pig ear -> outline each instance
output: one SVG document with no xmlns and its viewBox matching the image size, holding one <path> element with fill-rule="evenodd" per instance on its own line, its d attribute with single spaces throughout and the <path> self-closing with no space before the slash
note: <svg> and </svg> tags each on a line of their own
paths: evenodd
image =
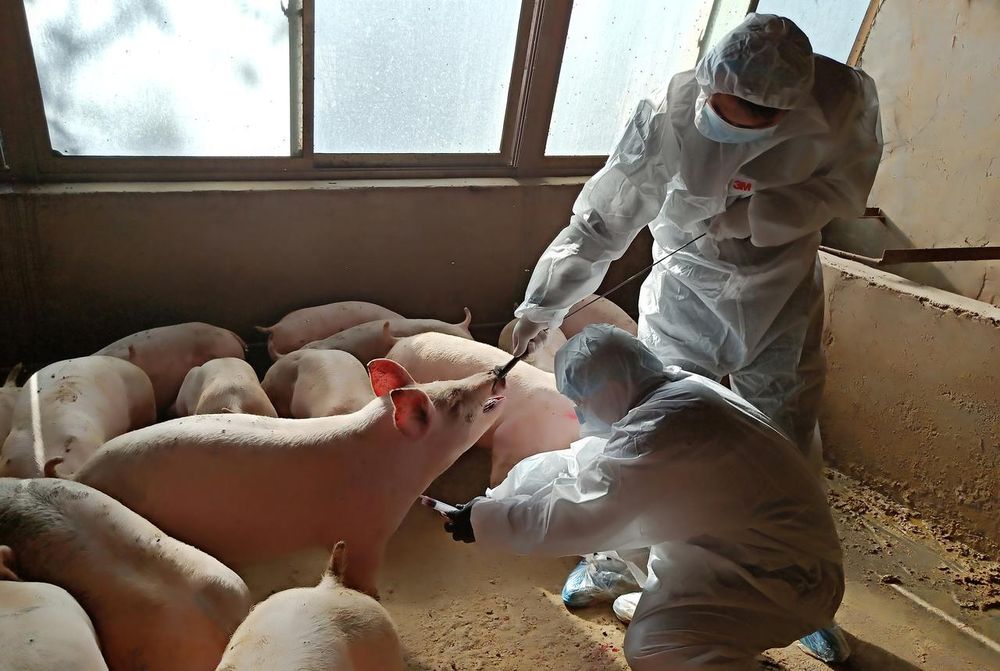
<svg viewBox="0 0 1000 671">
<path fill-rule="evenodd" d="M 381 358 L 372 360 L 367 366 L 373 391 L 377 397 L 381 397 L 393 390 L 403 387 L 412 386 L 415 382 L 403 366 L 389 359 Z"/>
<path fill-rule="evenodd" d="M 8 546 L 4 545 L 0 545 L 0 581 L 20 581 L 19 577 L 14 570 L 14 554 L 12 549 Z"/>
<path fill-rule="evenodd" d="M 423 437 L 429 428 L 433 411 L 432 402 L 425 392 L 419 389 L 411 388 L 395 389 L 389 393 L 394 407 L 393 421 L 397 430 L 406 437 L 412 440 L 418 440 Z"/>
</svg>

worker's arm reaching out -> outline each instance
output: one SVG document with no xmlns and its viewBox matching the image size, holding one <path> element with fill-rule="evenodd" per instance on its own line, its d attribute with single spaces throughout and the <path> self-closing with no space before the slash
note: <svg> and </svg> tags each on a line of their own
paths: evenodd
<svg viewBox="0 0 1000 671">
<path fill-rule="evenodd" d="M 664 450 L 656 449 L 637 456 L 629 444 L 636 436 L 619 430 L 608 444 L 605 453 L 589 461 L 575 477 L 564 475 L 530 494 L 516 494 L 502 499 L 476 498 L 461 515 L 452 531 L 466 531 L 465 539 L 456 534 L 456 540 L 473 540 L 489 548 L 512 553 L 553 556 L 578 555 L 603 550 L 627 550 L 698 535 L 711 521 L 719 518 L 722 499 L 706 482 L 703 461 L 673 457 Z M 696 454 L 698 450 L 679 445 L 681 453 Z"/>
<path fill-rule="evenodd" d="M 604 167 L 586 183 L 574 204 L 570 224 L 560 232 L 540 257 L 529 282 L 525 300 L 515 311 L 516 316 L 544 326 L 557 327 L 573 305 L 596 290 L 602 281 L 611 263 L 623 255 L 640 230 L 655 218 L 664 200 L 666 185 L 647 179 L 652 166 L 660 157 L 660 144 L 664 137 L 673 137 L 662 132 L 662 125 L 667 124 L 666 103 L 657 108 L 647 99 L 640 104 Z"/>
</svg>

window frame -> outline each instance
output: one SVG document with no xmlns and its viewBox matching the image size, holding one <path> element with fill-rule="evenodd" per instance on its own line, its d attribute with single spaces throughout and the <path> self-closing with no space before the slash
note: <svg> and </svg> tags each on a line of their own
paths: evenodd
<svg viewBox="0 0 1000 671">
<path fill-rule="evenodd" d="M 473 177 L 550 177 L 590 175 L 603 165 L 607 156 L 546 156 L 545 150 L 574 0 L 522 0 L 500 150 L 490 154 L 316 154 L 313 143 L 315 0 L 288 0 L 288 12 L 299 15 L 300 25 L 290 24 L 289 43 L 301 42 L 299 59 L 291 59 L 290 82 L 301 82 L 300 96 L 291 95 L 290 107 L 297 107 L 297 117 L 289 114 L 293 138 L 298 140 L 299 155 L 284 157 L 180 157 L 64 156 L 52 150 L 23 1 L 0 3 L 0 143 L 7 166 L 0 165 L 0 181 L 27 182 L 286 180 Z M 878 0 L 872 0 L 851 54 L 855 59 L 870 27 Z M 747 0 L 748 13 L 758 2 Z"/>
</svg>

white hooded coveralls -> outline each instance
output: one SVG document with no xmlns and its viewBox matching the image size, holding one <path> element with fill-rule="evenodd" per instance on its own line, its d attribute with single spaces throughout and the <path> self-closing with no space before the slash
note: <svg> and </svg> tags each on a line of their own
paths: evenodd
<svg viewBox="0 0 1000 671">
<path fill-rule="evenodd" d="M 721 669 L 753 668 L 753 657 L 765 649 L 785 645 L 818 628 L 830 624 L 843 595 L 844 583 L 840 545 L 826 499 L 801 454 L 770 420 L 724 386 L 672 366 L 665 371 L 654 354 L 631 335 L 607 325 L 591 326 L 570 340 L 556 358 L 556 376 L 560 391 L 579 404 L 586 434 L 607 429 L 602 437 L 587 436 L 566 450 L 538 454 L 521 461 L 498 487 L 472 505 L 471 521 L 477 542 L 488 549 L 521 554 L 557 556 L 649 548 L 648 580 L 626 637 L 625 652 L 632 669 L 661 671 L 678 668 Z"/>
<path fill-rule="evenodd" d="M 817 256 L 821 228 L 833 219 L 862 215 L 882 152 L 876 87 L 866 74 L 813 53 L 806 37 L 789 19 L 753 13 L 708 53 L 696 70 L 674 75 L 665 93 L 641 102 L 604 168 L 587 182 L 575 203 L 571 220 L 541 255 L 516 316 L 558 327 L 572 305 L 598 289 L 611 262 L 621 257 L 642 228 L 648 226 L 654 239 L 652 258 L 659 259 L 706 230 L 710 234 L 652 269 L 642 286 L 639 301 L 639 337 L 664 361 L 718 380 L 729 373 L 734 390 L 775 421 L 806 452 L 812 439 L 826 369 L 821 347 L 823 311 L 822 275 Z M 756 103 L 788 110 L 770 137 L 745 143 L 719 143 L 704 137 L 693 122 L 707 95 L 717 92 L 734 94 Z"/>
</svg>

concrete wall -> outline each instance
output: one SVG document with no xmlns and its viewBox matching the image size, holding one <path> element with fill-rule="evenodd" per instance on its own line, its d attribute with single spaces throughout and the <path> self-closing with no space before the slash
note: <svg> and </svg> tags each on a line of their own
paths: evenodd
<svg viewBox="0 0 1000 671">
<path fill-rule="evenodd" d="M 461 180 L 428 182 L 123 185 L 61 185 L 0 192 L 0 367 L 20 360 L 35 364 L 88 353 L 121 336 L 152 326 L 195 320 L 222 325 L 254 340 L 253 324 L 270 324 L 291 309 L 342 299 L 367 299 L 409 314 L 458 321 L 466 304 L 473 312 L 473 326 L 487 337 L 498 329 L 482 325 L 509 320 L 539 253 L 566 221 L 582 182 L 576 178 L 519 182 L 512 180 Z M 607 287 L 648 263 L 649 237 L 643 237 L 609 276 Z M 622 305 L 634 314 L 638 283 L 615 294 Z"/>
<path fill-rule="evenodd" d="M 1000 245 L 1000 98 L 997 94 L 1000 70 L 997 46 L 1000 41 L 1000 3 L 987 0 L 883 0 L 862 54 L 861 67 L 872 76 L 878 86 L 885 143 L 884 156 L 869 202 L 884 209 L 890 220 L 885 227 L 873 220 L 827 230 L 827 244 L 877 257 L 886 248 Z M 891 270 L 906 277 L 1000 306 L 1000 261 L 895 266 Z"/>
<path fill-rule="evenodd" d="M 1000 544 L 1000 308 L 924 286 L 855 263 L 824 255 L 824 272 L 827 290 L 827 327 L 828 379 L 820 422 L 828 462 L 937 520 L 950 533 L 996 555 Z"/>
</svg>

